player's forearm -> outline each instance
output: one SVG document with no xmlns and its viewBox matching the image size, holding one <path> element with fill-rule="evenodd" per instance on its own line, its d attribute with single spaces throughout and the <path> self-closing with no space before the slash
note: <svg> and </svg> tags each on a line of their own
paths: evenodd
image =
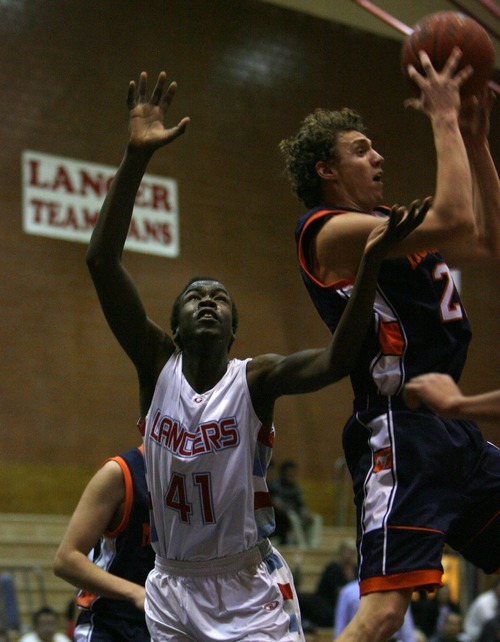
<svg viewBox="0 0 500 642">
<path fill-rule="evenodd" d="M 436 192 L 433 205 L 434 216 L 438 218 L 448 235 L 455 235 L 472 234 L 475 228 L 472 199 L 472 177 L 465 147 L 459 128 L 456 116 L 451 113 L 436 116 L 432 119 L 432 123 L 437 160 Z"/>
<path fill-rule="evenodd" d="M 484 140 L 479 143 L 465 142 L 472 172 L 473 182 L 473 204 L 477 230 L 482 249 L 488 254 L 495 258 L 500 257 L 500 181 L 497 171 L 490 153 L 488 141 Z"/>
<path fill-rule="evenodd" d="M 449 413 L 456 417 L 462 417 L 467 419 L 491 421 L 500 419 L 500 390 L 497 390 L 477 395 L 465 396 L 456 399 L 453 410 Z"/>
<path fill-rule="evenodd" d="M 373 258 L 363 255 L 351 296 L 334 333 L 329 349 L 330 368 L 336 382 L 351 372 L 358 360 L 372 316 L 379 270 L 381 262 L 379 258 Z"/>
<path fill-rule="evenodd" d="M 134 583 L 107 572 L 94 564 L 83 554 L 75 551 L 65 556 L 57 556 L 54 565 L 54 573 L 77 588 L 93 593 L 100 596 L 115 599 L 123 599 L 131 602 L 135 602 L 138 591 L 142 591 L 142 587 Z"/>
<path fill-rule="evenodd" d="M 133 213 L 134 204 L 137 193 L 151 156 L 150 152 L 128 146 L 126 150 L 123 159 L 113 180 L 102 207 L 92 235 L 87 254 L 87 262 L 91 263 L 97 259 L 104 260 L 115 259 L 120 257 L 126 240 Z"/>
</svg>

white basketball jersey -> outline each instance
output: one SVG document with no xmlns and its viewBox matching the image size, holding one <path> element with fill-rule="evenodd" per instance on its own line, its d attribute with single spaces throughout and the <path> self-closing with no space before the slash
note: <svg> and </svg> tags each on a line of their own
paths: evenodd
<svg viewBox="0 0 500 642">
<path fill-rule="evenodd" d="M 182 353 L 176 350 L 160 373 L 146 421 L 144 451 L 148 486 L 151 498 L 151 542 L 156 553 L 166 559 L 200 561 L 236 554 L 254 546 L 274 531 L 274 514 L 265 478 L 274 438 L 274 426 L 269 430 L 261 424 L 252 406 L 246 376 L 246 360 L 231 359 L 224 376 L 213 389 L 201 394 L 192 389 L 182 373 Z"/>
</svg>

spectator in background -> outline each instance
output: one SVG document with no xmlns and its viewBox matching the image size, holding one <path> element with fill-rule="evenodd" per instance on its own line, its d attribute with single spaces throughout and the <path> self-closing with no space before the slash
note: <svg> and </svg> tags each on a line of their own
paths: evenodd
<svg viewBox="0 0 500 642">
<path fill-rule="evenodd" d="M 480 637 L 478 638 L 478 642 L 500 642 L 500 612 L 497 615 L 486 623 L 483 628 Z"/>
<path fill-rule="evenodd" d="M 439 634 L 444 631 L 448 613 L 454 613 L 462 616 L 460 606 L 458 603 L 452 600 L 449 587 L 445 584 L 436 591 L 437 615 L 435 627 L 435 633 Z"/>
<path fill-rule="evenodd" d="M 478 595 L 470 605 L 466 613 L 464 624 L 464 630 L 471 642 L 477 642 L 486 623 L 493 619 L 500 612 L 500 576 L 497 576 L 494 581 L 490 589 Z"/>
<path fill-rule="evenodd" d="M 64 634 L 57 631 L 58 625 L 58 618 L 56 613 L 51 607 L 45 606 L 35 612 L 33 616 L 33 631 L 25 634 L 19 638 L 19 642 L 71 642 L 69 638 Z"/>
<path fill-rule="evenodd" d="M 458 613 L 451 611 L 449 611 L 446 616 L 443 623 L 441 632 L 439 632 L 430 638 L 429 642 L 467 642 L 468 640 L 463 631 L 462 626 L 462 616 Z"/>
<path fill-rule="evenodd" d="M 418 627 L 428 636 L 431 636 L 442 631 L 444 622 L 446 617 L 449 612 L 461 613 L 459 604 L 453 601 L 450 596 L 449 587 L 445 584 L 438 589 L 433 597 L 429 597 L 426 591 L 419 591 L 419 598 L 410 603 L 415 624 Z"/>
<path fill-rule="evenodd" d="M 334 630 L 335 632 L 334 639 L 336 639 L 352 619 L 358 610 L 360 602 L 360 592 L 358 580 L 356 579 L 349 582 L 344 586 L 340 590 L 336 604 L 334 618 Z M 402 626 L 394 635 L 390 642 L 416 642 L 414 624 L 410 608 L 406 612 Z"/>
<path fill-rule="evenodd" d="M 76 621 L 77 611 L 76 594 L 74 598 L 70 599 L 67 605 L 65 614 L 66 618 L 66 625 L 65 634 L 71 639 L 73 639 Z"/>
<path fill-rule="evenodd" d="M 415 642 L 428 642 L 428 638 L 424 632 L 419 628 L 415 626 L 414 630 Z"/>
<path fill-rule="evenodd" d="M 273 505 L 275 517 L 275 528 L 270 539 L 274 545 L 284 545 L 288 543 L 292 529 L 292 525 L 285 509 L 285 508 L 280 505 L 280 501 L 276 506 L 273 501 Z M 272 487 L 273 484 L 277 483 L 279 473 L 278 468 L 273 459 L 271 459 L 268 466 L 267 473 L 267 478 L 268 488 Z M 297 581 L 296 582 L 296 586 L 298 586 Z"/>
<path fill-rule="evenodd" d="M 293 460 L 284 460 L 279 469 L 279 476 L 268 485 L 275 511 L 280 511 L 287 516 L 291 526 L 285 544 L 293 544 L 304 548 L 318 546 L 320 541 L 322 525 L 322 516 L 309 510 L 304 500 L 302 489 L 298 481 L 298 466 Z"/>
<path fill-rule="evenodd" d="M 309 621 L 317 627 L 331 627 L 334 620 L 335 607 L 340 589 L 349 582 L 357 578 L 356 553 L 356 547 L 354 539 L 346 539 L 339 546 L 336 559 L 326 565 L 320 578 L 316 591 L 312 593 L 299 593 L 298 597 L 303 621 Z"/>
</svg>

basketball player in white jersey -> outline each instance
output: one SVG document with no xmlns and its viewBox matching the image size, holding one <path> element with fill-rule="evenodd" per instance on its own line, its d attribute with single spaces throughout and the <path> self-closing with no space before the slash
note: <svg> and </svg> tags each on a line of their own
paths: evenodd
<svg viewBox="0 0 500 642">
<path fill-rule="evenodd" d="M 128 94 L 130 142 L 105 200 L 88 249 L 87 261 L 105 316 L 116 337 L 136 367 L 139 380 L 147 480 L 151 499 L 151 539 L 157 561 L 146 582 L 146 618 L 153 641 L 227 641 L 304 640 L 292 576 L 282 556 L 267 540 L 274 528 L 274 516 L 265 478 L 274 440 L 273 409 L 277 397 L 315 391 L 344 377 L 356 359 L 370 319 L 379 266 L 387 251 L 420 223 L 429 207 L 428 200 L 409 209 L 393 208 L 389 224 L 382 224 L 369 237 L 355 289 L 343 318 L 327 349 L 307 350 L 287 356 L 269 354 L 246 360 L 228 359 L 237 326 L 237 313 L 232 297 L 222 283 L 210 277 L 194 278 L 182 291 L 174 303 L 171 319 L 171 336 L 148 318 L 138 293 L 121 259 L 138 188 L 153 152 L 173 141 L 185 131 L 189 118 L 183 118 L 176 127 L 164 128 L 163 118 L 177 88 L 174 82 L 167 87 L 165 72 L 160 74 L 150 100 L 146 99 L 146 73 L 141 74 L 138 87 L 131 81 Z"/>
</svg>

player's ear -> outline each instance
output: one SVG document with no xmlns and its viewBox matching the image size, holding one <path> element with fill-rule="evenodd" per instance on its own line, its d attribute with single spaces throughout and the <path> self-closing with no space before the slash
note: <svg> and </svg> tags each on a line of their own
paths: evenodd
<svg viewBox="0 0 500 642">
<path fill-rule="evenodd" d="M 331 180 L 337 178 L 337 171 L 335 167 L 331 162 L 323 161 L 318 161 L 315 166 L 316 172 L 321 179 L 326 180 Z"/>
</svg>

